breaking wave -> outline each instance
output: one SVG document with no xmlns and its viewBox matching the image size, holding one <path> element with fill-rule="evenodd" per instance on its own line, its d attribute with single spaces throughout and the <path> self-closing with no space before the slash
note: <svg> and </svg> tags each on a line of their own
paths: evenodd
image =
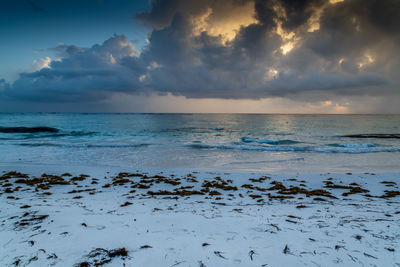
<svg viewBox="0 0 400 267">
<path fill-rule="evenodd" d="M 279 145 L 287 145 L 300 143 L 297 141 L 287 139 L 283 140 L 278 140 L 262 139 L 258 139 L 246 137 L 242 137 L 241 140 L 246 143 L 258 143 L 262 144 Z"/>
<path fill-rule="evenodd" d="M 281 152 L 302 152 L 331 153 L 335 153 L 358 154 L 367 153 L 390 152 L 400 152 L 400 147 L 327 147 L 305 146 L 284 146 L 280 145 L 272 146 L 261 146 L 225 145 L 219 145 L 197 144 L 189 144 L 188 146 L 192 148 L 199 149 L 205 149 L 228 150 L 237 150 L 258 151 Z"/>
<path fill-rule="evenodd" d="M 146 143 L 132 144 L 75 144 L 77 145 L 70 144 L 66 144 L 54 143 L 44 142 L 42 143 L 23 143 L 17 144 L 21 146 L 32 147 L 55 147 L 76 148 L 132 148 L 145 147 L 151 145 Z"/>
</svg>

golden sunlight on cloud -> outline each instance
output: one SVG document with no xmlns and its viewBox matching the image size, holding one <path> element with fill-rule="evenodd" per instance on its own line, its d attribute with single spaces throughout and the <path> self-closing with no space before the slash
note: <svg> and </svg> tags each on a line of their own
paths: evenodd
<svg viewBox="0 0 400 267">
<path fill-rule="evenodd" d="M 307 104 L 305 109 L 303 109 L 304 113 L 325 113 L 340 114 L 349 113 L 349 109 L 348 107 L 349 103 L 347 102 L 343 104 L 335 103 L 332 101 L 328 100 L 326 101 L 322 101 L 315 103 L 309 103 Z"/>
<path fill-rule="evenodd" d="M 351 108 L 350 102 L 344 99 L 338 101 L 334 100 L 330 100 L 313 102 L 305 102 L 282 98 L 278 97 L 274 98 L 265 98 L 257 100 L 243 99 L 239 100 L 229 99 L 212 99 L 208 98 L 198 99 L 189 99 L 182 96 L 176 96 L 169 94 L 163 96 L 157 95 L 147 96 L 134 96 L 123 94 L 115 94 L 110 102 L 119 104 L 114 107 L 117 111 L 126 112 L 127 110 L 131 112 L 162 112 L 205 113 L 278 113 L 282 114 L 287 113 L 309 114 L 313 113 L 340 114 L 354 112 Z M 139 107 L 139 110 L 134 109 Z"/>
<path fill-rule="evenodd" d="M 309 32 L 313 32 L 319 30 L 320 28 L 320 19 L 323 11 L 326 5 L 319 8 L 315 8 L 308 22 L 308 27 L 307 31 Z"/>
<path fill-rule="evenodd" d="M 281 49 L 283 55 L 285 55 L 289 53 L 295 46 L 296 42 L 300 39 L 295 39 L 297 40 L 289 41 L 288 41 L 281 45 L 280 49 Z"/>
<path fill-rule="evenodd" d="M 375 60 L 371 55 L 367 54 L 366 54 L 361 60 L 358 64 L 359 68 L 362 68 L 368 65 L 369 64 L 373 63 Z"/>
<path fill-rule="evenodd" d="M 343 0 L 330 0 L 328 1 L 332 4 L 334 4 L 345 1 Z"/>
<path fill-rule="evenodd" d="M 44 68 L 50 68 L 51 58 L 49 57 L 44 57 L 46 58 L 41 58 L 33 61 L 32 66 L 30 71 L 35 72 L 33 71 L 38 71 Z"/>
<path fill-rule="evenodd" d="M 225 44 L 228 42 L 233 40 L 241 27 L 244 27 L 257 22 L 255 18 L 255 11 L 253 2 L 249 2 L 241 6 L 232 5 L 232 3 L 227 0 L 226 4 L 228 7 L 226 8 L 230 10 L 229 16 L 217 16 L 212 8 L 208 8 L 205 12 L 200 15 L 191 17 L 191 21 L 193 25 L 193 36 L 199 36 L 202 32 L 206 32 L 212 36 L 220 36 L 223 43 Z"/>
<path fill-rule="evenodd" d="M 277 3 L 273 8 L 277 15 L 275 22 L 277 26 L 275 32 L 277 34 L 281 37 L 282 41 L 282 46 L 281 44 L 280 49 L 283 55 L 287 54 L 295 47 L 297 43 L 300 39 L 300 38 L 299 36 L 298 38 L 294 32 L 289 32 L 283 29 L 282 26 L 282 22 L 286 20 L 287 20 L 287 15 L 285 10 L 281 5 Z"/>
<path fill-rule="evenodd" d="M 268 81 L 273 80 L 279 77 L 279 72 L 278 70 L 273 68 L 269 68 L 266 72 L 264 76 L 264 81 Z"/>
</svg>

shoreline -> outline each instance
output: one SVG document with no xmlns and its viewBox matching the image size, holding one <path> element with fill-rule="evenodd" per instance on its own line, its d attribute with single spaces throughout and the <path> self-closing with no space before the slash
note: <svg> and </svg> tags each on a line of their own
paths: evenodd
<svg viewBox="0 0 400 267">
<path fill-rule="evenodd" d="M 239 172 L 168 170 L 123 168 L 117 167 L 26 166 L 0 167 L 1 198 L 0 263 L 6 266 L 85 266 L 91 266 L 103 262 L 105 266 L 198 266 L 287 266 L 300 265 L 333 266 L 344 265 L 359 266 L 366 265 L 389 266 L 400 265 L 400 196 L 400 173 L 284 174 L 268 174 Z M 11 174 L 4 176 L 10 170 L 29 174 Z M 33 176 L 40 179 L 32 180 Z"/>
</svg>

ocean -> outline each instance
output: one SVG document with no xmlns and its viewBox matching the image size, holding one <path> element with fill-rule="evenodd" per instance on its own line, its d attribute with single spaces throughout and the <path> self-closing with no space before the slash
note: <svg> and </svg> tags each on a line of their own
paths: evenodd
<svg viewBox="0 0 400 267">
<path fill-rule="evenodd" d="M 104 166 L 165 169 L 176 168 L 210 170 L 283 173 L 352 172 L 400 172 L 400 138 L 381 138 L 389 136 L 366 136 L 366 134 L 400 134 L 400 115 L 276 115 L 254 114 L 92 114 L 70 113 L 0 113 L 0 161 L 2 165 L 30 164 L 84 166 Z M 36 129 L 28 128 L 16 129 L 11 127 L 40 127 L 49 127 Z"/>
</svg>

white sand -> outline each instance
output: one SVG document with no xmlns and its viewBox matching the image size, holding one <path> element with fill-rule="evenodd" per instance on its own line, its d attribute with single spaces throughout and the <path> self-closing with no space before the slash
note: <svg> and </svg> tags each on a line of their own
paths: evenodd
<svg viewBox="0 0 400 267">
<path fill-rule="evenodd" d="M 365 197 L 365 193 L 342 196 L 349 189 L 330 189 L 323 188 L 324 181 L 331 177 L 334 184 L 347 185 L 354 182 L 369 190 L 371 195 L 383 195 L 385 190 L 399 190 L 397 185 L 388 186 L 381 181 L 391 181 L 400 185 L 400 175 L 391 173 L 369 174 L 329 174 L 267 175 L 271 178 L 260 183 L 248 181 L 248 178 L 260 178 L 263 174 L 195 172 L 184 170 L 167 170 L 162 175 L 176 174 L 175 178 L 183 178 L 190 173 L 199 181 L 194 183 L 181 179 L 182 184 L 175 186 L 164 183 L 154 184 L 151 189 L 132 189 L 130 184 L 102 188 L 103 184 L 112 183 L 112 178 L 120 171 L 137 172 L 133 169 L 124 169 L 48 166 L 22 166 L 4 167 L 0 171 L 18 171 L 39 177 L 43 172 L 59 175 L 67 171 L 74 175 L 85 174 L 91 175 L 86 180 L 77 182 L 82 188 L 72 185 L 54 185 L 49 191 L 52 195 L 43 195 L 43 189 L 36 192 L 29 185 L 13 183 L 14 178 L 9 180 L 11 187 L 23 186 L 18 192 L 4 193 L 5 187 L 0 187 L 0 266 L 12 266 L 17 262 L 21 266 L 71 266 L 86 261 L 92 264 L 98 258 L 92 258 L 87 255 L 96 248 L 113 249 L 125 247 L 128 252 L 128 257 L 113 257 L 105 266 L 306 266 L 400 266 L 400 196 L 386 199 Z M 194 195 L 172 199 L 163 199 L 167 196 L 148 196 L 147 191 L 170 190 L 182 186 L 195 186 L 194 190 L 200 190 L 203 179 L 210 180 L 219 175 L 224 180 L 233 180 L 228 184 L 239 187 L 237 191 L 216 190 L 223 194 L 206 199 L 207 195 Z M 305 184 L 307 190 L 324 189 L 339 199 L 323 198 L 328 201 L 318 201 L 299 193 L 292 199 L 281 200 L 277 199 L 269 200 L 266 194 L 279 195 L 274 191 L 249 190 L 240 186 L 246 184 L 267 188 L 273 186 L 270 181 L 281 181 L 285 186 Z M 19 221 L 41 215 L 50 215 L 42 220 L 33 221 L 31 225 L 18 226 Z M 95 189 L 95 195 L 88 192 L 68 194 L 70 190 Z M 248 196 L 252 194 L 262 195 L 262 203 Z M 151 175 L 162 173 L 155 170 L 145 170 Z M 91 184 L 92 178 L 99 178 L 99 184 Z M 130 206 L 120 207 L 126 201 L 133 202 Z M 141 178 L 127 178 L 137 182 Z M 32 206 L 25 209 L 20 209 L 24 205 Z M 304 204 L 307 208 L 295 208 Z M 20 199 L 9 199 L 9 195 Z M 83 196 L 79 199 L 72 199 L 76 196 Z M 152 246 L 148 248 L 140 248 L 145 245 Z M 293 178 L 297 181 L 287 181 Z"/>
</svg>

